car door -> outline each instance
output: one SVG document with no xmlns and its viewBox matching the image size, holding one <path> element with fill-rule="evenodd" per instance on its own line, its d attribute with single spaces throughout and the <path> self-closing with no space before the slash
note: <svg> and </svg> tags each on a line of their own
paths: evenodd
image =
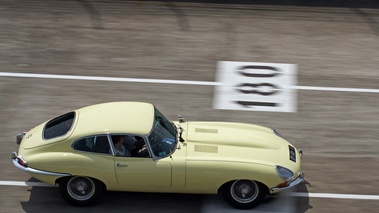
<svg viewBox="0 0 379 213">
<path fill-rule="evenodd" d="M 113 144 L 113 151 L 115 158 L 114 165 L 116 176 L 121 190 L 149 191 L 155 187 L 161 188 L 164 187 L 171 187 L 172 167 L 171 159 L 162 159 L 155 161 L 151 158 L 145 142 L 146 138 L 129 134 L 111 134 L 110 138 Z"/>
<path fill-rule="evenodd" d="M 114 169 L 114 157 L 112 153 L 110 142 L 107 135 L 98 134 L 100 135 L 92 135 L 83 137 L 78 139 L 73 142 L 72 147 L 74 151 L 73 155 L 67 156 L 68 159 L 66 165 L 69 164 L 72 172 L 71 174 L 91 177 L 102 181 L 109 188 L 116 187 L 118 184 Z"/>
<path fill-rule="evenodd" d="M 115 168 L 117 179 L 121 187 L 125 190 L 150 191 L 147 189 L 152 189 L 156 187 L 171 187 L 172 166 L 171 162 L 166 159 L 155 161 L 151 158 L 127 157 L 119 157 L 115 156 Z"/>
</svg>

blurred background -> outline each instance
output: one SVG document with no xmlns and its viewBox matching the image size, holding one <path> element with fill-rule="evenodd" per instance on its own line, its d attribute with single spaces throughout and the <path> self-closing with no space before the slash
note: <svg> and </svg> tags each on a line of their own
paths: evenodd
<svg viewBox="0 0 379 213">
<path fill-rule="evenodd" d="M 325 1 L 224 0 L 144 1 L 110 0 L 0 0 L 0 181 L 25 181 L 29 179 L 28 175 L 16 169 L 10 161 L 10 153 L 18 149 L 15 140 L 15 135 L 51 118 L 71 110 L 92 104 L 111 101 L 145 101 L 155 104 L 169 119 L 176 120 L 178 114 L 184 115 L 187 120 L 209 120 L 253 123 L 275 128 L 298 148 L 304 149 L 303 165 L 309 185 L 304 184 L 296 189 L 302 196 L 280 195 L 253 212 L 372 212 L 379 208 L 378 200 L 372 199 L 343 199 L 339 196 L 317 197 L 318 193 L 339 194 L 378 195 L 379 107 L 379 3 L 373 0 Z M 345 92 L 330 90 L 296 90 L 296 101 L 297 111 L 293 113 L 235 110 L 222 110 L 213 108 L 215 86 L 168 83 L 160 83 L 76 80 L 26 77 L 25 73 L 35 74 L 112 77 L 117 78 L 176 80 L 217 83 L 217 63 L 221 61 L 234 61 L 293 64 L 297 66 L 297 86 L 329 87 L 361 89 L 371 89 L 364 92 L 355 91 Z M 125 193 L 109 193 L 107 199 L 99 206 L 89 208 L 95 212 L 102 212 L 114 206 L 116 212 L 125 210 L 124 205 L 115 205 L 114 200 L 122 202 L 130 197 L 135 197 L 128 204 L 136 212 L 150 211 L 144 202 L 163 203 L 167 200 L 173 200 L 177 205 L 157 205 L 156 211 L 183 212 L 237 212 L 225 205 L 217 196 L 185 195 L 145 195 Z M 46 212 L 58 206 L 58 211 L 86 211 L 66 205 L 54 188 L 22 187 L 4 184 L 0 186 L 0 212 Z M 18 78 L 9 73 L 22 73 Z"/>
</svg>

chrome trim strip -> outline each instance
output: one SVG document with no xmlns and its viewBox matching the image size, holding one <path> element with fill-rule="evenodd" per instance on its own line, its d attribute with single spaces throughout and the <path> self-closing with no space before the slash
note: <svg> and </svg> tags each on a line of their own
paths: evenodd
<svg viewBox="0 0 379 213">
<path fill-rule="evenodd" d="M 301 172 L 301 173 L 295 180 L 291 182 L 289 186 L 281 188 L 277 188 L 275 187 L 270 189 L 271 192 L 276 192 L 290 188 L 295 186 L 301 183 L 305 180 L 304 175 L 305 177 L 305 173 L 303 172 Z"/>
<path fill-rule="evenodd" d="M 46 175 L 57 176 L 71 176 L 70 174 L 64 173 L 57 173 L 44 171 L 35 169 L 28 167 L 24 167 L 18 163 L 18 162 L 17 158 L 13 158 L 12 161 L 14 165 L 15 166 L 19 169 L 24 171 L 27 172 L 38 174 Z"/>
</svg>

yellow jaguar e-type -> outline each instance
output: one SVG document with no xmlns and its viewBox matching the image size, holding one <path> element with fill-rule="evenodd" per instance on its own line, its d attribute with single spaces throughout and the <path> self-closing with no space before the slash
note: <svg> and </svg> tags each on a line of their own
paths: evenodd
<svg viewBox="0 0 379 213">
<path fill-rule="evenodd" d="M 227 202 L 237 208 L 244 209 L 253 208 L 261 202 L 265 196 L 296 185 L 304 180 L 304 174 L 301 169 L 301 152 L 272 129 L 251 124 L 220 122 L 187 122 L 181 117 L 178 122 L 168 121 L 153 104 L 136 102 L 114 102 L 94 105 L 69 112 L 39 125 L 32 129 L 17 136 L 17 142 L 20 146 L 18 152 L 12 152 L 13 164 L 18 168 L 25 171 L 35 178 L 51 185 L 58 185 L 63 198 L 72 204 L 83 206 L 92 204 L 97 200 L 104 190 L 119 191 L 211 194 L 222 193 Z"/>
</svg>

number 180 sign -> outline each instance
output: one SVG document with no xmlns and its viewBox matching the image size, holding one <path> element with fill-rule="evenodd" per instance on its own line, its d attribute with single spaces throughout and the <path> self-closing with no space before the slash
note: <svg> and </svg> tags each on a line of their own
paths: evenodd
<svg viewBox="0 0 379 213">
<path fill-rule="evenodd" d="M 218 64 L 217 80 L 220 84 L 215 88 L 214 101 L 214 108 L 220 109 L 241 110 L 265 111 L 296 112 L 296 90 L 292 88 L 296 83 L 296 65 L 290 64 L 266 63 L 244 62 L 221 61 Z"/>
</svg>

